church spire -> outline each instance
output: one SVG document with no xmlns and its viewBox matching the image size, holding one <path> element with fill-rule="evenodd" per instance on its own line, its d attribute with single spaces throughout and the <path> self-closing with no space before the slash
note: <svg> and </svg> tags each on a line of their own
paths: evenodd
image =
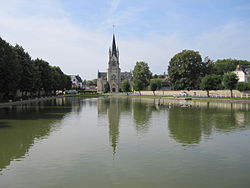
<svg viewBox="0 0 250 188">
<path fill-rule="evenodd" d="M 112 55 L 118 56 L 117 55 L 117 51 L 115 39 L 115 35 L 113 33 L 113 37 L 112 48 Z"/>
</svg>

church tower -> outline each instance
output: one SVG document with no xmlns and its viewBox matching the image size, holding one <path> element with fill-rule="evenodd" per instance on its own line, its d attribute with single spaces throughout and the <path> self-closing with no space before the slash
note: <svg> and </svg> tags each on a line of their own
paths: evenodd
<svg viewBox="0 0 250 188">
<path fill-rule="evenodd" d="M 119 51 L 117 47 L 116 46 L 115 35 L 113 35 L 112 47 L 113 48 L 109 49 L 109 56 L 107 80 L 109 84 L 110 88 L 110 92 L 119 92 L 121 80 L 121 71 L 119 67 Z"/>
</svg>

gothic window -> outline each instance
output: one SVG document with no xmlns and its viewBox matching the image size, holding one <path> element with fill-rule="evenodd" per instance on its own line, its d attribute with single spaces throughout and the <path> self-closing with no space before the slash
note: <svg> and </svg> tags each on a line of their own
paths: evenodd
<svg viewBox="0 0 250 188">
<path fill-rule="evenodd" d="M 114 60 L 112 60 L 112 66 L 116 66 L 116 61 Z"/>
<path fill-rule="evenodd" d="M 112 80 L 115 80 L 116 79 L 116 75 L 113 74 L 112 76 Z"/>
</svg>

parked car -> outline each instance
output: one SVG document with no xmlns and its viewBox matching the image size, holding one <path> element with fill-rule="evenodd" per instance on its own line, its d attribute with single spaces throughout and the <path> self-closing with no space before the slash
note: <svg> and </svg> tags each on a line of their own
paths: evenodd
<svg viewBox="0 0 250 188">
<path fill-rule="evenodd" d="M 179 96 L 184 97 L 188 96 L 188 93 L 183 91 L 179 93 Z"/>
</svg>

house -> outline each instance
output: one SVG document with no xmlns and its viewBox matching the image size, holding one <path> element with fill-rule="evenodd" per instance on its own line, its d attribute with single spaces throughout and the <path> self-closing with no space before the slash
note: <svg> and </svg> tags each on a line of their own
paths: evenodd
<svg viewBox="0 0 250 188">
<path fill-rule="evenodd" d="M 237 66 L 237 67 L 235 71 L 232 72 L 234 73 L 238 76 L 239 80 L 239 82 L 246 82 L 250 81 L 250 66 L 238 65 Z"/>
<path fill-rule="evenodd" d="M 83 88 L 83 82 L 80 76 L 78 75 L 70 75 L 72 84 L 72 88 Z"/>
</svg>

